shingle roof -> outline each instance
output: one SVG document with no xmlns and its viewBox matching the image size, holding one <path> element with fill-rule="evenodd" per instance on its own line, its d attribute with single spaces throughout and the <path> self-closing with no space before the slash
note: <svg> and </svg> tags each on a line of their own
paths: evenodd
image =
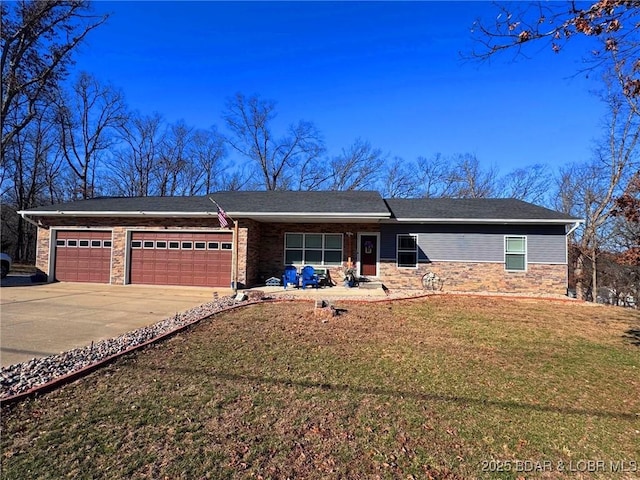
<svg viewBox="0 0 640 480">
<path fill-rule="evenodd" d="M 120 212 L 124 213 L 147 212 L 197 212 L 216 211 L 216 207 L 205 197 L 98 197 L 94 198 L 38 207 L 26 211 L 30 214 L 41 212 L 58 212 L 73 213 L 96 212 Z"/>
<path fill-rule="evenodd" d="M 307 213 L 376 214 L 389 217 L 389 212 L 384 201 L 378 192 L 373 191 L 240 191 L 214 193 L 210 196 L 217 202 L 229 213 Z"/>
<path fill-rule="evenodd" d="M 217 208 L 210 198 L 216 201 L 231 217 L 273 220 L 289 217 L 290 220 L 312 218 L 329 220 L 348 219 L 393 220 L 411 222 L 436 222 L 509 221 L 574 222 L 578 219 L 552 210 L 515 199 L 462 199 L 440 198 L 404 199 L 383 199 L 377 191 L 223 191 L 204 196 L 184 197 L 103 197 L 35 208 L 23 212 L 34 216 L 43 215 L 140 215 L 195 216 L 215 215 Z"/>
<path fill-rule="evenodd" d="M 390 214 L 385 203 L 379 193 L 374 191 L 314 191 L 310 192 L 296 191 L 224 191 L 204 196 L 184 197 L 102 197 L 34 208 L 27 211 L 28 214 L 62 213 L 73 214 L 107 212 L 132 214 L 141 212 L 154 213 L 190 214 L 216 212 L 217 208 L 210 198 L 216 201 L 228 214 L 240 217 L 265 214 L 306 214 L 372 215 L 387 218 Z"/>
<path fill-rule="evenodd" d="M 494 221 L 507 220 L 512 221 L 516 220 L 531 221 L 564 221 L 573 222 L 579 220 L 568 215 L 516 199 L 487 199 L 424 198 L 420 199 L 389 199 L 385 200 L 395 219 L 402 221 L 450 221 L 454 220 L 465 221 L 475 220 Z"/>
</svg>

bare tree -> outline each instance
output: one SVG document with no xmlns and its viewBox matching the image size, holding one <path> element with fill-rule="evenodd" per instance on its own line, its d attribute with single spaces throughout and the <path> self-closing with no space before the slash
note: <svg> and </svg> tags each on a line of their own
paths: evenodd
<svg viewBox="0 0 640 480">
<path fill-rule="evenodd" d="M 438 152 L 430 158 L 422 157 L 418 157 L 416 164 L 416 178 L 420 183 L 420 187 L 422 192 L 422 196 L 430 198 L 435 197 L 450 197 L 454 195 L 453 175 L 451 173 L 451 161 Z"/>
<path fill-rule="evenodd" d="M 576 259 L 578 288 L 585 298 L 587 293 L 583 283 L 590 284 L 594 300 L 597 289 L 597 261 L 599 253 L 612 239 L 612 220 L 616 211 L 615 200 L 622 194 L 638 167 L 637 149 L 640 138 L 639 118 L 630 106 L 616 94 L 609 91 L 605 98 L 609 109 L 608 128 L 605 140 L 595 151 L 593 160 L 582 164 L 573 164 L 562 170 L 559 179 L 558 209 L 586 220 L 584 227 L 577 231 L 575 241 L 578 247 L 578 258 Z M 589 262 L 590 279 L 584 276 L 585 262 Z"/>
<path fill-rule="evenodd" d="M 327 182 L 330 176 L 328 160 L 322 160 L 314 156 L 310 156 L 303 159 L 298 165 L 295 182 L 292 182 L 292 189 L 300 191 L 309 191 L 320 190 L 327 187 Z"/>
<path fill-rule="evenodd" d="M 239 93 L 228 101 L 224 117 L 227 126 L 231 133 L 227 139 L 232 148 L 255 164 L 267 190 L 287 189 L 293 187 L 296 169 L 301 164 L 307 164 L 310 160 L 319 159 L 324 150 L 320 134 L 312 123 L 303 121 L 289 126 L 285 134 L 277 139 L 272 132 L 272 123 L 276 116 L 274 101 L 263 100 L 256 96 L 247 97 Z"/>
<path fill-rule="evenodd" d="M 112 192 L 117 195 L 130 196 L 147 196 L 153 194 L 153 184 L 152 179 L 158 163 L 160 147 L 163 141 L 162 118 L 158 113 L 146 116 L 136 113 L 129 116 L 128 120 L 121 126 L 119 141 L 123 146 L 114 150 L 106 176 Z"/>
<path fill-rule="evenodd" d="M 156 193 L 161 196 L 168 196 L 183 195 L 188 188 L 183 180 L 184 174 L 188 167 L 191 161 L 188 150 L 193 133 L 193 128 L 187 125 L 182 120 L 167 127 L 159 153 L 159 159 L 155 175 Z"/>
<path fill-rule="evenodd" d="M 552 182 L 552 176 L 547 165 L 535 164 L 530 166 L 516 169 L 507 174 L 499 179 L 497 189 L 498 196 L 509 198 L 513 198 L 538 204 L 548 204 L 547 198 L 549 194 L 549 186 Z"/>
<path fill-rule="evenodd" d="M 484 169 L 475 155 L 469 154 L 464 154 L 457 157 L 454 161 L 449 172 L 446 181 L 448 191 L 450 196 L 458 198 L 487 198 L 496 196 L 497 170 L 492 167 Z"/>
<path fill-rule="evenodd" d="M 71 62 L 73 53 L 89 32 L 106 21 L 107 16 L 98 17 L 89 15 L 89 1 L 32 1 L 20 0 L 15 2 L 4 2 L 0 5 L 2 21 L 1 26 L 2 50 L 0 61 L 2 73 L 2 101 L 0 109 L 0 124 L 2 132 L 1 155 L 4 159 L 5 150 L 16 135 L 36 118 L 40 104 L 50 103 L 56 87 L 67 76 L 67 68 Z"/>
<path fill-rule="evenodd" d="M 222 161 L 227 154 L 225 146 L 225 141 L 223 136 L 219 134 L 215 128 L 207 130 L 197 130 L 193 135 L 191 141 L 190 153 L 194 170 L 190 182 L 194 193 L 209 193 L 218 190 L 223 181 L 225 170 Z"/>
<path fill-rule="evenodd" d="M 64 197 L 60 187 L 61 168 L 55 124 L 53 124 L 47 110 L 40 110 L 38 115 L 24 128 L 14 135 L 6 148 L 3 169 L 7 177 L 3 185 L 2 199 L 4 203 L 13 206 L 17 211 L 51 203 Z M 25 222 L 22 217 L 16 215 L 14 220 L 3 223 L 3 237 L 12 239 L 11 253 L 16 261 L 35 261 L 35 228 Z"/>
<path fill-rule="evenodd" d="M 244 166 L 236 166 L 235 168 L 228 170 L 224 176 L 221 179 L 218 185 L 218 191 L 228 191 L 251 190 L 259 189 L 260 185 L 256 184 L 253 173 Z"/>
<path fill-rule="evenodd" d="M 328 186 L 330 190 L 361 190 L 373 188 L 378 178 L 381 174 L 386 158 L 381 149 L 372 147 L 371 142 L 357 138 L 352 145 L 345 149 L 330 162 L 330 169 L 328 181 Z"/>
<path fill-rule="evenodd" d="M 83 198 L 89 198 L 95 195 L 95 171 L 98 166 L 100 154 L 106 151 L 116 143 L 116 132 L 125 124 L 126 114 L 123 96 L 120 92 L 112 87 L 103 85 L 94 77 L 86 73 L 82 73 L 74 85 L 70 95 L 60 94 L 59 101 L 57 119 L 59 123 L 61 143 L 63 154 L 74 174 L 78 183 L 76 194 Z"/>
<path fill-rule="evenodd" d="M 384 177 L 382 181 L 382 191 L 384 196 L 388 198 L 411 198 L 419 196 L 420 183 L 416 177 L 416 166 L 412 162 L 408 162 L 399 157 L 395 157 L 387 167 L 384 173 Z"/>
</svg>

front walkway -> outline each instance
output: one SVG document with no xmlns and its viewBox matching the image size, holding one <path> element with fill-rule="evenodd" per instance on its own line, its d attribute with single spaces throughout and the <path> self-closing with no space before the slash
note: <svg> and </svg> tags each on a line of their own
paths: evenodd
<svg viewBox="0 0 640 480">
<path fill-rule="evenodd" d="M 317 288 L 307 287 L 306 289 L 296 288 L 289 286 L 286 290 L 281 286 L 262 286 L 253 288 L 248 290 L 260 291 L 264 292 L 266 296 L 282 299 L 291 298 L 302 299 L 325 300 L 339 300 L 337 299 L 372 301 L 377 300 L 406 298 L 424 295 L 428 293 L 423 290 L 396 290 L 386 291 L 381 288 L 366 288 L 356 287 L 350 288 L 340 285 L 330 287 L 323 287 Z"/>
</svg>

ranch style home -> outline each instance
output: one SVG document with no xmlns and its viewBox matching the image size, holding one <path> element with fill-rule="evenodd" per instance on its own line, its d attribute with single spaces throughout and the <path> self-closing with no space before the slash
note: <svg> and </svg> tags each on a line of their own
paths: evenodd
<svg viewBox="0 0 640 480">
<path fill-rule="evenodd" d="M 47 275 L 49 281 L 94 282 L 109 284 L 146 284 L 249 288 L 264 284 L 268 279 L 281 278 L 285 265 L 310 265 L 327 271 L 335 282 L 340 283 L 348 266 L 363 280 L 377 281 L 392 289 L 422 289 L 427 279 L 445 291 L 474 291 L 567 294 L 567 234 L 582 221 L 561 213 L 515 199 L 452 199 L 448 198 L 384 199 L 375 191 L 326 191 L 304 192 L 282 191 L 225 191 L 197 197 L 104 197 L 40 207 L 19 212 L 26 219 L 38 226 L 36 266 Z"/>
</svg>

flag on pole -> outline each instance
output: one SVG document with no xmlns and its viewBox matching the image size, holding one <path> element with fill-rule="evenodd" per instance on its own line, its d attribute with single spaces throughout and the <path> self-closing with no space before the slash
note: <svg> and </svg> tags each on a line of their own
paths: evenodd
<svg viewBox="0 0 640 480">
<path fill-rule="evenodd" d="M 225 212 L 218 204 L 218 219 L 221 227 L 224 228 L 228 227 L 229 223 Z"/>
</svg>

